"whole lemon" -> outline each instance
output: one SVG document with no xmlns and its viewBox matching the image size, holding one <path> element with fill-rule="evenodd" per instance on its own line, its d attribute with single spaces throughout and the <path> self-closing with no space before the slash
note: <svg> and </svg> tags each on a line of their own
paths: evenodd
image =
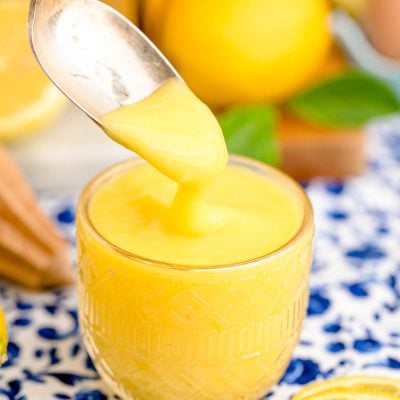
<svg viewBox="0 0 400 400">
<path fill-rule="evenodd" d="M 7 342 L 8 341 L 5 317 L 3 312 L 0 307 L 0 366 L 6 360 Z"/>
<path fill-rule="evenodd" d="M 329 51 L 331 40 L 329 24 L 329 6 L 327 0 L 145 0 L 143 4 L 144 30 L 172 62 L 188 84 L 205 102 L 214 107 L 222 107 L 234 104 L 283 100 L 303 87 L 307 83 L 322 64 Z"/>
<path fill-rule="evenodd" d="M 343 8 L 350 12 L 351 14 L 357 18 L 361 18 L 363 15 L 368 5 L 368 1 L 366 0 L 332 0 L 333 4 L 335 5 Z"/>
<path fill-rule="evenodd" d="M 132 22 L 137 23 L 138 17 L 138 7 L 137 0 L 103 0 L 103 2 L 109 5 L 117 10 L 123 14 L 132 21 Z"/>
</svg>

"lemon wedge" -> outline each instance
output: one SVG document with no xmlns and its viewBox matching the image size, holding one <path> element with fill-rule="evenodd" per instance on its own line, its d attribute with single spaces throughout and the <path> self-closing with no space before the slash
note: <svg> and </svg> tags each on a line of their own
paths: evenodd
<svg viewBox="0 0 400 400">
<path fill-rule="evenodd" d="M 26 32 L 29 1 L 25 0 L 1 0 L 0 5 L 0 128 L 0 140 L 12 138 L 41 128 L 52 121 L 60 113 L 67 100 L 49 80 L 37 63 L 30 49 Z"/>
<path fill-rule="evenodd" d="M 3 312 L 0 307 L 0 367 L 2 363 L 6 361 L 7 345 L 8 339 L 7 335 L 6 322 L 5 317 Z"/>
<path fill-rule="evenodd" d="M 337 378 L 313 384 L 307 387 L 294 396 L 291 400 L 396 400 L 400 399 L 400 380 L 388 378 L 371 376 L 349 376 L 347 377 Z"/>
</svg>

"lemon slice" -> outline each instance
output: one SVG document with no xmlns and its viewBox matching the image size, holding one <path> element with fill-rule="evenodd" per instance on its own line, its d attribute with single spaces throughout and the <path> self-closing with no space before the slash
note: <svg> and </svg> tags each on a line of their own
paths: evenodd
<svg viewBox="0 0 400 400">
<path fill-rule="evenodd" d="M 65 98 L 49 80 L 37 63 L 30 49 L 26 31 L 29 1 L 25 0 L 0 0 L 0 140 L 10 138 L 24 134 L 40 128 L 52 121 L 59 113 L 66 102 Z"/>
<path fill-rule="evenodd" d="M 7 345 L 8 338 L 7 335 L 6 322 L 5 317 L 3 312 L 0 307 L 0 367 L 2 363 L 6 361 Z"/>
<path fill-rule="evenodd" d="M 349 376 L 347 377 L 337 378 L 313 384 L 307 387 L 292 398 L 292 400 L 400 400 L 400 380 L 381 377 L 367 376 Z"/>
</svg>

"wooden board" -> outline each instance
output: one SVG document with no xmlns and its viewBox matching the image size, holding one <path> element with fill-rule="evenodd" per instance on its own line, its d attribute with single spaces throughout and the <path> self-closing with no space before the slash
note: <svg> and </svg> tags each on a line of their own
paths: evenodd
<svg viewBox="0 0 400 400">
<path fill-rule="evenodd" d="M 362 173 L 366 165 L 366 140 L 364 131 L 362 129 L 356 130 L 332 130 L 316 127 L 306 123 L 292 116 L 285 115 L 281 117 L 279 125 L 279 137 L 281 148 L 282 159 L 281 168 L 296 179 L 305 180 L 316 177 L 324 177 L 341 178 Z"/>
</svg>

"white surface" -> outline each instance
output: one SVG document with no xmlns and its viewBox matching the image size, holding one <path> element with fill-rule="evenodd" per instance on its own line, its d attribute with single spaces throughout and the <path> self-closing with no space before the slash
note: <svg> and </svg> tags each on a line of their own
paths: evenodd
<svg viewBox="0 0 400 400">
<path fill-rule="evenodd" d="M 35 190 L 42 192 L 53 192 L 62 193 L 75 192 L 83 187 L 89 180 L 106 167 L 121 160 L 132 157 L 132 153 L 128 151 L 108 138 L 99 127 L 95 124 L 79 110 L 72 105 L 69 105 L 56 123 L 45 130 L 12 143 L 9 146 L 14 157 L 21 167 Z"/>
</svg>

